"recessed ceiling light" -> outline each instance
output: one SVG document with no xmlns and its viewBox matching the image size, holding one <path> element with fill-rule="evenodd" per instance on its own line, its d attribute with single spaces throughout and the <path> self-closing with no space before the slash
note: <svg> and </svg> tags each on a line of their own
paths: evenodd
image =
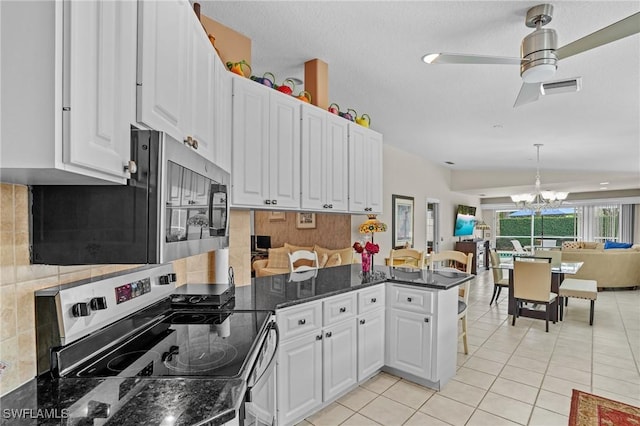
<svg viewBox="0 0 640 426">
<path fill-rule="evenodd" d="M 446 164 L 450 165 L 454 165 L 454 163 L 450 161 L 445 161 Z"/>
<path fill-rule="evenodd" d="M 607 185 L 610 183 L 608 182 L 600 182 L 600 185 Z"/>
</svg>

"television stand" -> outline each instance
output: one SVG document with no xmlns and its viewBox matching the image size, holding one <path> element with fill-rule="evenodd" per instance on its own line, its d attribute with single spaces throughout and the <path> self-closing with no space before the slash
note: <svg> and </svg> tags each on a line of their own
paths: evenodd
<svg viewBox="0 0 640 426">
<path fill-rule="evenodd" d="M 455 243 L 455 250 L 465 253 L 473 253 L 471 271 L 472 274 L 477 274 L 477 270 L 484 267 L 485 271 L 489 269 L 489 241 L 477 240 L 467 240 L 461 241 Z"/>
</svg>

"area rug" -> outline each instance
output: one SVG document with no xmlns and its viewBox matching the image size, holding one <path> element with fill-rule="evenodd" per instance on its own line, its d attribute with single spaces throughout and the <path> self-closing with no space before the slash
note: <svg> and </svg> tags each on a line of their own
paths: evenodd
<svg viewBox="0 0 640 426">
<path fill-rule="evenodd" d="M 573 389 L 569 422 L 569 426 L 640 426 L 640 408 L 620 402 L 577 390 Z"/>
</svg>

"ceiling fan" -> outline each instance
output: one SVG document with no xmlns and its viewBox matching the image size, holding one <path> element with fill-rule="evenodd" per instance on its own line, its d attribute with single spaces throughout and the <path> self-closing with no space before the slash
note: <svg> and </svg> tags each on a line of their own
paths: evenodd
<svg viewBox="0 0 640 426">
<path fill-rule="evenodd" d="M 427 64 L 503 64 L 520 65 L 520 73 L 523 83 L 515 103 L 514 107 L 538 100 L 542 95 L 566 92 L 575 92 L 581 90 L 581 77 L 555 81 L 549 81 L 555 73 L 558 61 L 583 52 L 623 38 L 640 32 L 640 12 L 634 14 L 617 22 L 561 47 L 557 49 L 557 38 L 555 30 L 548 28 L 541 28 L 552 21 L 553 5 L 549 4 L 542 4 L 530 8 L 527 12 L 525 23 L 527 27 L 536 28 L 533 32 L 524 37 L 521 43 L 521 58 L 448 53 L 434 53 L 424 55 L 422 59 Z"/>
</svg>

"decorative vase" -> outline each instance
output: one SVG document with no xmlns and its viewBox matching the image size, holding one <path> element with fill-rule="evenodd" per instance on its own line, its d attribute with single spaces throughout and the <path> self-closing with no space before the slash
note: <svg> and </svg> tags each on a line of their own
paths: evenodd
<svg viewBox="0 0 640 426">
<path fill-rule="evenodd" d="M 367 252 L 362 252 L 361 256 L 362 264 L 362 269 L 363 273 L 369 273 L 371 268 L 371 255 Z"/>
</svg>

